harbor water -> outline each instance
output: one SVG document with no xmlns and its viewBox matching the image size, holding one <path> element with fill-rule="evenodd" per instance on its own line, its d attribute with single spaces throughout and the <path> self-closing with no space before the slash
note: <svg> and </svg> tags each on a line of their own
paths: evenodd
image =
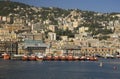
<svg viewBox="0 0 120 79">
<path fill-rule="evenodd" d="M 98 61 L 28 61 L 10 60 L 4 60 L 0 59 L 0 79 L 120 79 L 120 59 L 101 59 Z M 100 63 L 102 62 L 102 64 L 100 67 Z"/>
</svg>

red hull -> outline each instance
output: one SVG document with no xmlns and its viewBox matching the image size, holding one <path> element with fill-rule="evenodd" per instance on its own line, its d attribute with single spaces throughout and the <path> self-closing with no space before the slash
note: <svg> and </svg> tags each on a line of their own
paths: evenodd
<svg viewBox="0 0 120 79">
<path fill-rule="evenodd" d="M 61 56 L 58 58 L 62 61 L 65 61 L 66 59 L 66 57 L 65 56 Z"/>
<path fill-rule="evenodd" d="M 75 61 L 79 60 L 80 58 L 78 56 L 74 56 L 73 59 Z"/>
<path fill-rule="evenodd" d="M 32 55 L 27 58 L 31 61 L 35 61 L 36 60 L 36 56 L 34 55 Z"/>
<path fill-rule="evenodd" d="M 98 58 L 96 57 L 90 57 L 90 59 L 88 60 L 93 61 L 98 61 Z"/>
<path fill-rule="evenodd" d="M 43 58 L 40 58 L 36 57 L 36 60 L 39 61 L 43 61 Z"/>
<path fill-rule="evenodd" d="M 28 60 L 28 56 L 23 56 L 22 59 L 23 61 L 27 61 Z"/>
<path fill-rule="evenodd" d="M 9 60 L 10 59 L 10 55 L 4 55 L 3 59 L 5 60 Z"/>
<path fill-rule="evenodd" d="M 84 56 L 81 56 L 80 59 L 81 60 L 85 61 L 86 60 L 88 59 Z"/>
<path fill-rule="evenodd" d="M 59 60 L 59 56 L 54 56 L 53 59 L 54 60 L 56 61 Z"/>
<path fill-rule="evenodd" d="M 49 60 L 47 61 L 52 60 L 52 56 L 47 56 L 43 59 L 45 60 Z"/>
<path fill-rule="evenodd" d="M 10 55 L 6 53 L 2 54 L 3 59 L 5 60 L 9 60 L 10 59 Z"/>
<path fill-rule="evenodd" d="M 70 61 L 74 60 L 73 59 L 73 56 L 67 56 L 67 60 Z"/>
</svg>

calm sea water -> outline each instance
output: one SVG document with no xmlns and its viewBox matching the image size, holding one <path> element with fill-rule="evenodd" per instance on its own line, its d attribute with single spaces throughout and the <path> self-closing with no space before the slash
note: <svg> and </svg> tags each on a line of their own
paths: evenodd
<svg viewBox="0 0 120 79">
<path fill-rule="evenodd" d="M 120 79 L 120 59 L 111 59 L 95 61 L 96 62 L 88 61 L 42 61 L 44 62 L 38 61 L 22 61 L 8 60 L 4 60 L 0 59 L 0 79 Z M 101 67 L 99 66 L 100 62 L 103 62 L 103 66 Z M 115 69 L 113 68 L 116 67 Z"/>
</svg>

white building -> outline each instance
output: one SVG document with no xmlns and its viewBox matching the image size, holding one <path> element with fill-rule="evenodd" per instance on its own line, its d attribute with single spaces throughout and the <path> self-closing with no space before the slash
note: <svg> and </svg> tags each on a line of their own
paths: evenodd
<svg viewBox="0 0 120 79">
<path fill-rule="evenodd" d="M 48 35 L 48 39 L 51 40 L 56 40 L 56 33 L 49 32 Z"/>
<path fill-rule="evenodd" d="M 79 33 L 83 33 L 89 29 L 88 27 L 80 27 L 79 29 Z"/>
</svg>

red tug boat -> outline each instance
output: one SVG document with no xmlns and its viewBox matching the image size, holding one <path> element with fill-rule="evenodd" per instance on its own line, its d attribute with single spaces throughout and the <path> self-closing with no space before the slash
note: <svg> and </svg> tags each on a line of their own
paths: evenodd
<svg viewBox="0 0 120 79">
<path fill-rule="evenodd" d="M 36 56 L 34 54 L 30 54 L 32 55 L 28 56 L 28 60 L 33 61 L 37 60 L 36 59 Z"/>
<path fill-rule="evenodd" d="M 3 59 L 5 60 L 9 60 L 10 59 L 10 55 L 6 53 L 2 54 Z"/>
<path fill-rule="evenodd" d="M 28 59 L 28 55 L 24 55 L 22 58 L 23 61 L 27 61 Z"/>
</svg>

